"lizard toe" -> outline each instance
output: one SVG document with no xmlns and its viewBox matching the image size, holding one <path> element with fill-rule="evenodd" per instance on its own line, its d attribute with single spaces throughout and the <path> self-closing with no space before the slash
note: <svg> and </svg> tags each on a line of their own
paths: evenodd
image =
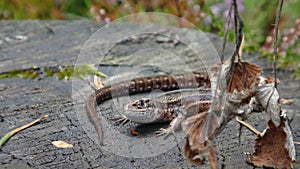
<svg viewBox="0 0 300 169">
<path fill-rule="evenodd" d="M 171 134 L 175 136 L 175 131 L 171 128 L 166 128 L 168 129 L 162 128 L 161 129 L 155 132 L 155 133 L 157 136 L 161 136 L 165 135 L 164 139 L 168 138 Z"/>
<path fill-rule="evenodd" d="M 123 125 L 130 121 L 129 119 L 122 115 L 116 115 L 110 118 L 110 119 L 115 121 L 115 123 Z"/>
</svg>

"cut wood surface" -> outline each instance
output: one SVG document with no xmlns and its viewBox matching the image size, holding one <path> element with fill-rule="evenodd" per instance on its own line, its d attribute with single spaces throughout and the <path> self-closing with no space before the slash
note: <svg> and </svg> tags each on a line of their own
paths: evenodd
<svg viewBox="0 0 300 169">
<path fill-rule="evenodd" d="M 209 165 L 199 166 L 187 163 L 182 151 L 185 140 L 179 140 L 179 146 L 175 146 L 169 150 L 153 156 L 140 158 L 118 155 L 101 146 L 95 141 L 96 135 L 95 131 L 87 128 L 89 122 L 79 119 L 87 112 L 74 108 L 78 104 L 84 105 L 84 99 L 80 102 L 76 102 L 72 96 L 72 81 L 58 80 L 57 76 L 47 77 L 42 71 L 36 79 L 24 79 L 15 77 L 0 79 L 0 137 L 14 129 L 30 122 L 43 115 L 50 115 L 45 120 L 16 134 L 5 143 L 0 151 L 0 168 L 209 168 Z M 0 21 L 0 73 L 7 72 L 18 69 L 30 69 L 35 67 L 75 65 L 81 48 L 91 35 L 102 26 L 85 20 L 80 21 Z M 233 121 L 227 125 L 225 130 L 216 138 L 214 143 L 217 151 L 219 168 L 254 168 L 247 163 L 244 152 L 253 152 L 254 141 L 256 136 L 243 126 L 241 139 L 239 145 L 238 133 L 240 126 L 237 122 Z M 105 125 L 105 135 L 109 135 L 112 130 L 118 130 L 122 135 L 115 135 L 114 139 L 122 141 L 124 135 L 129 138 L 136 137 L 138 141 L 131 144 L 136 144 L 148 137 L 153 136 L 154 131 L 167 125 L 138 125 L 130 122 L 124 125 L 117 125 L 109 118 L 118 113 L 119 108 L 114 104 L 120 100 L 114 98 L 114 101 L 109 100 L 97 107 L 97 113 L 101 112 L 103 118 L 107 120 L 109 128 Z M 292 105 L 281 105 L 288 110 L 288 117 L 292 120 L 290 124 L 295 141 L 300 141 L 300 82 L 291 78 L 291 73 L 278 70 L 278 76 L 280 80 L 279 91 L 282 98 L 295 100 Z M 263 114 L 253 114 L 247 121 L 261 132 L 267 126 L 268 116 Z M 121 45 L 114 48 L 110 51 L 113 56 L 124 55 L 133 51 L 138 45 L 125 40 Z M 265 60 L 259 60 L 257 53 L 249 56 L 242 56 L 247 60 L 263 67 L 265 74 L 271 75 L 272 70 L 269 62 Z M 167 40 L 159 39 L 154 42 L 143 39 L 139 44 L 151 47 L 161 45 L 168 49 L 172 44 Z M 218 35 L 206 34 L 219 52 L 221 51 L 222 42 Z M 112 73 L 115 69 L 115 65 L 104 64 L 99 70 L 111 77 L 116 75 Z M 57 140 L 65 141 L 74 147 L 65 149 L 53 146 L 51 142 Z M 27 40 L 23 42 L 8 42 L 6 38 L 17 35 L 27 36 Z M 122 29 L 135 27 L 135 25 L 126 24 L 110 28 L 114 33 Z M 295 168 L 300 168 L 299 156 L 300 152 L 300 146 L 296 144 L 297 163 Z M 87 95 L 92 93 L 92 88 L 87 80 L 80 80 L 88 89 Z M 156 145 L 151 142 L 144 141 L 144 147 L 155 147 Z M 229 44 L 226 51 L 227 56 L 231 54 L 233 45 Z M 125 145 L 121 146 L 117 145 L 114 150 L 130 149 Z M 148 94 L 139 94 L 132 97 L 135 99 L 148 96 Z M 121 71 L 131 70 L 130 66 L 121 66 Z M 131 135 L 129 131 L 136 131 L 138 136 Z M 105 144 L 110 144 L 111 139 L 104 139 Z M 181 32 L 188 34 L 188 29 Z M 98 51 L 105 48 L 98 46 Z M 109 39 L 110 34 L 103 38 Z M 174 50 L 181 46 L 175 45 Z M 120 62 L 126 64 L 126 60 Z M 142 150 L 129 150 L 133 151 L 144 151 Z M 104 63 L 93 63 L 99 65 Z M 154 25 L 144 25 L 149 27 Z"/>
</svg>

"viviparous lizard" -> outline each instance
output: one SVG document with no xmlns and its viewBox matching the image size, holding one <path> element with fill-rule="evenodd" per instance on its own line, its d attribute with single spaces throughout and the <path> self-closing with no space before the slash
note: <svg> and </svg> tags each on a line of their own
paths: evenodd
<svg viewBox="0 0 300 169">
<path fill-rule="evenodd" d="M 149 92 L 153 90 L 158 89 L 166 91 L 179 89 L 186 88 L 199 88 L 197 87 L 210 88 L 210 80 L 208 74 L 203 72 L 194 73 L 192 73 L 173 75 L 163 75 L 143 77 L 133 79 L 113 84 L 109 85 L 97 90 L 93 94 L 89 96 L 86 102 L 87 116 L 88 114 L 89 119 L 95 128 L 99 139 L 99 143 L 103 146 L 103 131 L 101 123 L 99 118 L 96 112 L 96 105 L 101 103 L 111 98 L 129 95 L 145 92 Z"/>
</svg>

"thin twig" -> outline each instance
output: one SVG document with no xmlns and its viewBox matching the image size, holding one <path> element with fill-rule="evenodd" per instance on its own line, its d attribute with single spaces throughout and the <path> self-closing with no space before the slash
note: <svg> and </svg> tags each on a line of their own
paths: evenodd
<svg viewBox="0 0 300 169">
<path fill-rule="evenodd" d="M 182 12 L 180 8 L 179 0 L 175 0 L 175 2 L 177 13 L 179 15 L 177 15 L 179 18 L 179 27 L 183 27 L 182 22 L 182 15 L 183 17 Z"/>
<path fill-rule="evenodd" d="M 175 0 L 175 2 L 177 13 L 179 15 L 177 15 L 180 19 L 183 15 L 182 14 L 182 12 L 180 8 L 179 0 Z"/>
<path fill-rule="evenodd" d="M 238 42 L 238 14 L 239 16 L 238 12 L 238 8 L 236 2 L 236 0 L 232 0 L 232 4 L 234 13 L 234 26 L 235 30 L 234 28 L 235 32 L 235 45 L 236 49 L 235 50 L 232 59 L 231 57 L 231 61 L 232 65 L 235 60 L 236 56 L 237 53 L 235 53 L 239 50 L 238 47 L 239 49 L 238 45 L 239 47 Z"/>
<path fill-rule="evenodd" d="M 236 116 L 236 121 L 245 126 L 257 135 L 261 134 L 262 133 L 249 124 L 241 120 L 237 117 Z"/>
<path fill-rule="evenodd" d="M 225 32 L 224 35 L 223 39 L 222 52 L 220 57 L 221 61 L 221 65 L 218 73 L 216 89 L 214 90 L 218 91 L 216 90 L 219 88 L 220 84 L 221 75 L 222 69 L 222 62 L 223 64 L 225 50 L 227 39 L 228 34 L 229 30 L 229 25 L 231 21 L 231 15 L 232 9 L 232 5 L 230 5 L 230 6 L 227 18 L 227 25 L 224 25 Z M 216 93 L 215 91 L 214 98 L 212 101 L 212 105 L 214 106 L 216 101 L 217 93 L 217 92 Z"/>
<path fill-rule="evenodd" d="M 236 121 L 241 124 L 245 126 L 249 129 L 251 130 L 249 131 L 251 131 L 257 135 L 261 134 L 261 132 L 256 129 L 252 126 L 246 122 L 241 120 L 236 116 Z M 300 142 L 294 141 L 294 144 L 299 145 L 300 145 Z"/>
<path fill-rule="evenodd" d="M 242 60 L 241 55 L 242 51 L 241 53 L 244 37 L 243 39 L 243 32 L 244 24 L 240 16 L 239 17 L 238 7 L 236 3 L 236 0 L 232 0 L 232 1 L 231 5 L 233 6 L 234 14 L 235 33 L 235 49 L 232 56 L 231 57 L 231 62 L 230 71 L 228 72 L 232 72 L 234 69 L 235 68 L 234 63 L 236 59 L 237 57 L 239 62 L 240 61 Z M 232 78 L 232 74 L 229 74 L 226 78 L 228 83 Z"/>
<path fill-rule="evenodd" d="M 237 55 L 238 57 L 239 62 L 241 59 L 241 52 L 244 40 L 243 31 L 244 25 L 243 21 L 240 16 L 239 14 L 238 7 L 236 1 L 237 0 L 233 0 L 232 3 L 232 4 L 234 8 L 234 15 L 235 33 L 235 40 L 236 48 L 234 52 L 234 56 L 231 61 L 232 63 L 236 60 L 235 59 Z"/>
<path fill-rule="evenodd" d="M 1 137 L 0 144 L 0 149 L 4 143 L 11 137 L 18 132 L 27 128 L 37 123 L 37 122 L 41 122 L 39 121 L 43 120 L 48 117 L 48 115 L 44 115 L 46 116 L 43 116 L 39 118 L 32 122 L 18 128 L 13 130 L 8 133 L 2 138 Z"/>
<path fill-rule="evenodd" d="M 230 23 L 231 21 L 232 5 L 230 5 L 227 17 L 226 24 L 224 24 L 224 28 L 225 30 L 223 38 L 222 51 L 220 59 L 221 57 L 221 62 L 222 64 L 224 60 L 225 50 L 227 39 L 228 34 L 229 30 Z"/>
<path fill-rule="evenodd" d="M 278 35 L 279 25 L 281 14 L 283 4 L 283 0 L 280 0 L 279 5 L 277 11 L 276 19 L 275 24 L 275 30 L 274 28 L 275 34 L 274 32 L 275 36 L 273 47 L 273 62 L 274 78 L 274 85 L 276 89 L 277 87 L 277 77 L 276 64 L 277 56 L 278 40 Z"/>
</svg>

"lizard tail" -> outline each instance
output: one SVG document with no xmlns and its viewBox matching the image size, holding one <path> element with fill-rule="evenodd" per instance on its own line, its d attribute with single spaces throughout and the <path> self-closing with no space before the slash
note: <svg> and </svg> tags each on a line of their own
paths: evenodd
<svg viewBox="0 0 300 169">
<path fill-rule="evenodd" d="M 96 96 L 97 95 L 93 94 L 91 95 L 90 95 L 86 103 L 86 107 L 88 116 L 90 120 L 95 128 L 96 131 L 98 135 L 100 145 L 103 145 L 103 136 L 102 125 L 101 125 L 99 117 L 97 116 L 96 109 Z"/>
</svg>

